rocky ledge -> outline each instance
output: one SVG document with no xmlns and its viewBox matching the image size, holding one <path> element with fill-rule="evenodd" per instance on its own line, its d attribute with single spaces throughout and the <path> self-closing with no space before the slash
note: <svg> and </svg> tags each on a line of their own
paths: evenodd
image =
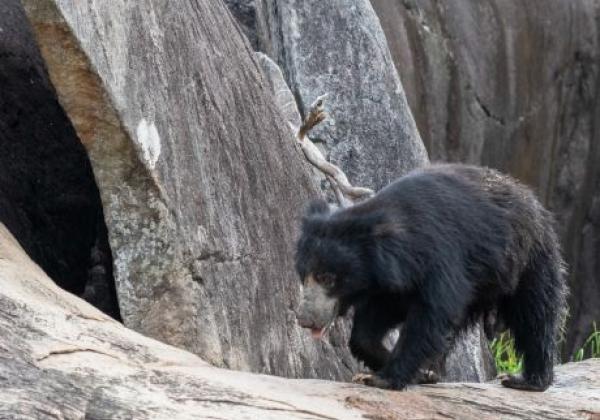
<svg viewBox="0 0 600 420">
<path fill-rule="evenodd" d="M 600 359 L 558 366 L 556 384 L 544 393 L 528 393 L 503 388 L 496 383 L 476 384 L 466 383 L 444 384 L 414 387 L 405 392 L 389 392 L 346 383 L 312 380 L 296 380 L 215 368 L 196 356 L 146 337 L 126 328 L 82 300 L 57 287 L 27 255 L 4 226 L 0 225 L 0 342 L 0 419 L 164 419 L 219 419 L 260 418 L 345 419 L 360 418 L 383 419 L 406 418 L 416 419 L 447 418 L 474 419 L 600 419 Z"/>
</svg>

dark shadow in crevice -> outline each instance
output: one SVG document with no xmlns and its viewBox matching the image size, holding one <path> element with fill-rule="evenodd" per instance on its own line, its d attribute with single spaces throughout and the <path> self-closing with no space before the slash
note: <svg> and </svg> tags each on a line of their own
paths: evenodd
<svg viewBox="0 0 600 420">
<path fill-rule="evenodd" d="M 118 304 L 117 295 L 113 272 L 113 265 L 112 252 L 109 245 L 107 228 L 105 224 L 102 208 L 100 208 L 98 218 L 95 242 L 91 249 L 87 281 L 81 297 L 108 315 L 117 320 L 122 321 L 121 318 Z"/>
<path fill-rule="evenodd" d="M 112 260 L 99 192 L 87 154 L 61 105 L 51 84 L 22 7 L 18 0 L 3 0 L 0 4 L 0 115 L 0 221 L 8 228 L 28 254 L 60 287 L 89 301 L 116 319 L 120 318 L 112 270 Z"/>
</svg>

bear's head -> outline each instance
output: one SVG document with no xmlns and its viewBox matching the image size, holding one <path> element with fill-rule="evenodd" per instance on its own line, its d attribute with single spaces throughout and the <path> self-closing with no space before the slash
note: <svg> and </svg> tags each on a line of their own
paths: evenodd
<svg viewBox="0 0 600 420">
<path fill-rule="evenodd" d="M 324 200 L 318 200 L 309 205 L 303 219 L 301 235 L 297 243 L 296 256 L 296 269 L 303 286 L 303 295 L 297 318 L 300 325 L 311 330 L 313 337 L 320 338 L 338 315 L 343 315 L 358 296 L 364 296 L 368 291 L 372 276 L 371 258 L 372 244 L 377 238 L 378 227 L 382 226 L 382 218 L 379 212 L 362 212 L 346 209 L 333 210 Z"/>
</svg>

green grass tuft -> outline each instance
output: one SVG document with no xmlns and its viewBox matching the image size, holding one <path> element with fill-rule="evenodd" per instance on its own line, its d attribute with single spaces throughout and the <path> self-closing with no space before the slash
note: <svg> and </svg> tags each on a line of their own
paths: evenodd
<svg viewBox="0 0 600 420">
<path fill-rule="evenodd" d="M 577 362 L 581 361 L 588 358 L 600 358 L 600 332 L 597 328 L 596 321 L 593 324 L 593 331 L 584 343 L 582 347 L 574 354 L 573 360 Z"/>
<path fill-rule="evenodd" d="M 497 336 L 490 344 L 490 349 L 494 359 L 497 371 L 500 374 L 504 373 L 515 374 L 522 372 L 523 362 L 523 357 L 518 355 L 515 348 L 514 339 L 507 330 Z M 579 362 L 588 358 L 600 358 L 600 328 L 599 330 L 595 321 L 592 332 L 583 345 L 573 356 L 572 361 Z"/>
<path fill-rule="evenodd" d="M 515 347 L 514 340 L 508 332 L 503 332 L 491 342 L 490 347 L 495 363 L 498 374 L 503 373 L 516 374 L 522 372 L 523 362 L 523 358 L 517 354 Z"/>
</svg>

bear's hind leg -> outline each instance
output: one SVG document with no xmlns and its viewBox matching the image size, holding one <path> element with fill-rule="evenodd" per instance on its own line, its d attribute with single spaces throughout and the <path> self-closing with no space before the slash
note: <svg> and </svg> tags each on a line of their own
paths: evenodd
<svg viewBox="0 0 600 420">
<path fill-rule="evenodd" d="M 560 260 L 550 258 L 541 253 L 530 265 L 523 274 L 515 294 L 504 302 L 502 306 L 503 316 L 514 337 L 517 351 L 523 355 L 524 361 L 523 373 L 518 375 L 504 375 L 501 379 L 502 385 L 511 388 L 534 391 L 545 391 L 553 381 L 553 364 L 556 351 L 556 339 L 564 307 L 564 288 Z"/>
</svg>

